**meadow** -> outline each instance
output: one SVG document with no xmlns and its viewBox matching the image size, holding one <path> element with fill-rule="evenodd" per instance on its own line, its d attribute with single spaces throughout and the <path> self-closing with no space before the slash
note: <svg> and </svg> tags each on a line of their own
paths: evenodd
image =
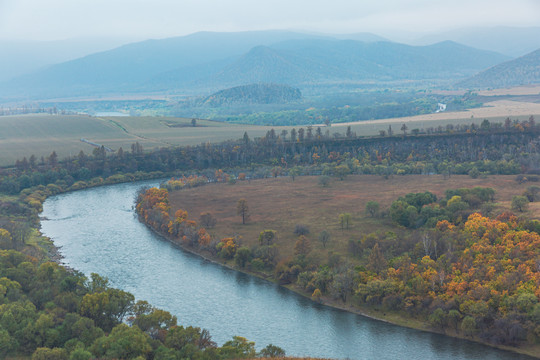
<svg viewBox="0 0 540 360">
<path fill-rule="evenodd" d="M 284 258 L 294 254 L 294 245 L 298 237 L 294 233 L 295 225 L 300 224 L 306 225 L 311 233 L 307 236 L 311 241 L 314 251 L 325 258 L 328 251 L 348 257 L 348 239 L 358 239 L 375 231 L 382 234 L 387 231 L 402 232 L 402 228 L 392 223 L 391 218 L 374 218 L 366 214 L 365 209 L 367 201 L 377 201 L 382 211 L 388 208 L 395 199 L 408 193 L 429 191 L 442 198 L 446 189 L 481 186 L 495 189 L 496 212 L 510 209 L 512 196 L 521 195 L 530 184 L 518 184 L 515 180 L 515 176 L 495 175 L 484 179 L 474 179 L 468 176 L 456 175 L 446 179 L 440 175 L 425 176 L 419 175 L 395 176 L 387 180 L 375 175 L 350 175 L 342 181 L 335 179 L 327 188 L 318 184 L 318 177 L 308 176 L 297 177 L 295 181 L 288 177 L 273 178 L 247 181 L 239 181 L 233 185 L 221 183 L 208 185 L 170 193 L 170 200 L 173 214 L 179 208 L 187 210 L 190 219 L 198 221 L 201 213 L 209 211 L 217 220 L 217 225 L 208 231 L 218 238 L 233 236 L 242 236 L 241 243 L 249 247 L 258 245 L 258 237 L 261 230 L 270 229 L 277 231 L 277 245 Z M 242 225 L 242 220 L 236 211 L 237 200 L 244 197 L 249 207 L 250 219 L 246 225 Z M 342 231 L 338 217 L 342 213 L 350 213 L 352 218 L 350 228 Z M 318 240 L 318 235 L 323 229 L 331 233 L 331 239 L 325 248 Z M 538 203 L 531 203 L 527 215 L 532 218 L 537 218 L 540 214 Z"/>
</svg>

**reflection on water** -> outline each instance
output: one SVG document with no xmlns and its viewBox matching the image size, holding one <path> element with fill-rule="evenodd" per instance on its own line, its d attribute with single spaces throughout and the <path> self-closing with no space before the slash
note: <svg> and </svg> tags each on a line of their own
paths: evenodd
<svg viewBox="0 0 540 360">
<path fill-rule="evenodd" d="M 49 198 L 44 205 L 42 232 L 62 248 L 66 264 L 87 274 L 96 272 L 109 278 L 111 285 L 133 293 L 139 299 L 145 299 L 157 307 L 165 309 L 177 316 L 181 324 L 198 326 L 209 329 L 215 340 L 221 344 L 236 334 L 256 342 L 259 349 L 270 343 L 283 347 L 289 355 L 360 359 L 524 359 L 528 358 L 470 342 L 403 328 L 320 305 L 269 282 L 224 268 L 181 250 L 154 234 L 138 222 L 132 210 L 135 195 L 140 186 L 157 185 L 157 181 L 116 185 L 86 190 Z"/>
</svg>

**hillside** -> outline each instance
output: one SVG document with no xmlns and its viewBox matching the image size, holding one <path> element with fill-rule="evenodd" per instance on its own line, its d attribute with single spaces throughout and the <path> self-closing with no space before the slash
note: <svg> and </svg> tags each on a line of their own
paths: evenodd
<svg viewBox="0 0 540 360">
<path fill-rule="evenodd" d="M 212 92 L 223 88 L 262 82 L 287 84 L 291 86 L 350 83 L 348 82 L 463 78 L 508 59 L 505 55 L 468 47 L 452 42 L 445 42 L 428 46 L 412 46 L 389 42 L 365 42 L 353 40 L 338 40 L 334 38 L 288 32 L 270 32 L 223 33 L 199 33 L 181 37 L 135 43 L 52 66 L 46 69 L 0 84 L 0 97 L 9 98 L 25 97 L 36 98 L 46 98 L 119 93 L 164 92 Z"/>
<path fill-rule="evenodd" d="M 457 84 L 460 88 L 498 88 L 524 85 L 540 83 L 540 49 L 513 60 L 502 63 L 486 70 L 468 79 Z"/>
<path fill-rule="evenodd" d="M 513 57 L 517 57 L 522 56 L 540 47 L 540 27 L 525 27 L 497 26 L 495 27 L 477 27 L 457 29 L 449 31 L 426 35 L 412 42 L 417 45 L 423 45 L 430 44 L 444 40 L 451 40 L 471 47 L 493 51 Z"/>
<path fill-rule="evenodd" d="M 238 104 L 268 104 L 285 103 L 302 99 L 302 96 L 299 89 L 284 85 L 270 84 L 252 84 L 250 85 L 240 86 L 219 91 L 206 98 L 201 102 L 204 106 L 217 107 L 225 105 Z"/>
</svg>

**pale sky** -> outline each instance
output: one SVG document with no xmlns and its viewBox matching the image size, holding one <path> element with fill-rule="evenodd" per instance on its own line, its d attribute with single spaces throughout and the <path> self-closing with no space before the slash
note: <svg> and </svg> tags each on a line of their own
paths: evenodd
<svg viewBox="0 0 540 360">
<path fill-rule="evenodd" d="M 161 38 L 184 35 L 199 31 L 235 31 L 281 29 L 334 33 L 372 32 L 381 35 L 401 33 L 431 33 L 467 27 L 516 26 L 540 26 L 540 0 L 318 0 L 0 0 L 0 40 L 57 40 L 84 37 L 102 37 Z"/>
</svg>

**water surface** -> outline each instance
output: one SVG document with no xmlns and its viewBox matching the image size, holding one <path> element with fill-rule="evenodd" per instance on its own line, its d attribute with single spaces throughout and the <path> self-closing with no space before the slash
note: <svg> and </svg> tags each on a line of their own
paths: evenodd
<svg viewBox="0 0 540 360">
<path fill-rule="evenodd" d="M 236 334 L 256 342 L 258 350 L 270 343 L 282 347 L 288 355 L 359 359 L 495 359 L 531 359 L 471 342 L 396 326 L 320 305 L 269 282 L 224 268 L 181 250 L 150 231 L 136 219 L 133 209 L 136 193 L 143 186 L 156 185 L 157 181 L 106 186 L 54 196 L 45 201 L 41 231 L 60 247 L 66 264 L 88 275 L 92 272 L 108 277 L 112 286 L 131 292 L 139 299 L 148 300 L 152 305 L 169 311 L 178 317 L 180 324 L 198 326 L 210 330 L 214 340 L 221 344 Z"/>
</svg>

